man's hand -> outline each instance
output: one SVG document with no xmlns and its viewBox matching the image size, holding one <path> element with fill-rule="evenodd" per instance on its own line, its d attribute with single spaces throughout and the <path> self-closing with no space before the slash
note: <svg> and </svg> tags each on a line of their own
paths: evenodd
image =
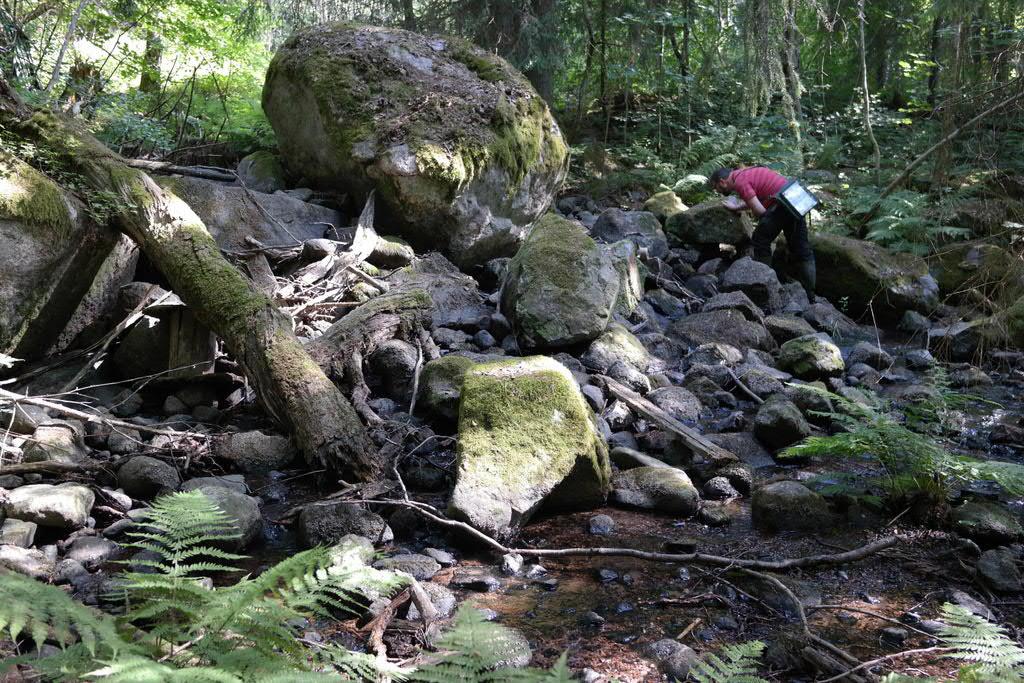
<svg viewBox="0 0 1024 683">
<path fill-rule="evenodd" d="M 733 211 L 741 211 L 748 208 L 747 204 L 741 199 L 735 196 L 729 196 L 722 201 L 723 206 Z"/>
</svg>

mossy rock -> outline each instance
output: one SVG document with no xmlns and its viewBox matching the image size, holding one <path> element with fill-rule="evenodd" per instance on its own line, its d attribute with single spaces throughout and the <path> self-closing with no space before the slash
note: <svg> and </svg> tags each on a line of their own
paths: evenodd
<svg viewBox="0 0 1024 683">
<path fill-rule="evenodd" d="M 606 374 L 611 366 L 620 361 L 627 363 L 641 372 L 646 373 L 652 361 L 650 354 L 641 342 L 623 325 L 616 323 L 611 323 L 601 335 L 592 342 L 587 350 L 580 358 L 581 362 L 587 367 L 602 373 Z"/>
<path fill-rule="evenodd" d="M 640 466 L 617 473 L 614 478 L 613 498 L 618 504 L 686 516 L 695 514 L 700 504 L 700 495 L 685 472 L 676 468 L 664 466 Z"/>
<path fill-rule="evenodd" d="M 270 193 L 286 189 L 285 171 L 278 156 L 265 150 L 261 150 L 243 157 L 239 163 L 237 171 L 240 181 L 250 190 L 255 192 Z"/>
<path fill-rule="evenodd" d="M 502 312 L 508 317 L 522 348 L 555 348 L 573 345 L 594 339 L 604 331 L 619 300 L 622 276 L 607 253 L 589 237 L 581 225 L 553 214 L 547 214 L 537 222 L 506 271 L 501 302 Z"/>
<path fill-rule="evenodd" d="M 463 380 L 467 371 L 476 364 L 470 357 L 452 354 L 430 361 L 424 365 L 420 380 L 419 401 L 423 408 L 436 415 L 452 421 L 457 420 Z"/>
<path fill-rule="evenodd" d="M 996 545 L 1016 542 L 1024 538 L 1024 531 L 1019 518 L 1003 505 L 989 501 L 971 500 L 952 510 L 951 519 L 954 530 L 960 534 L 985 545 Z"/>
<path fill-rule="evenodd" d="M 753 348 L 772 352 L 776 347 L 776 343 L 763 325 L 747 320 L 741 312 L 735 309 L 721 309 L 691 314 L 676 321 L 669 327 L 668 335 L 694 348 L 709 343 L 719 343 L 731 345 L 740 348 Z"/>
<path fill-rule="evenodd" d="M 609 490 L 610 468 L 606 444 L 595 427 L 594 419 L 570 371 L 552 358 L 536 356 L 478 365 L 468 370 L 463 381 L 460 405 L 455 486 L 448 509 L 452 515 L 497 538 L 508 539 L 514 536 L 542 504 L 561 509 L 582 509 L 602 504 Z"/>
<path fill-rule="evenodd" d="M 60 336 L 72 318 L 77 318 L 76 329 L 81 330 L 108 312 L 114 297 L 99 297 L 81 311 L 75 313 L 90 292 L 106 292 L 105 282 L 123 283 L 122 270 L 134 267 L 134 259 L 111 259 L 119 238 L 116 231 L 96 224 L 81 201 L 48 177 L 16 158 L 0 153 L 0 352 L 27 360 L 41 358 L 51 350 L 58 351 L 71 339 Z M 115 269 L 107 267 L 115 263 L 121 267 Z"/>
<path fill-rule="evenodd" d="M 671 239 L 680 244 L 687 245 L 710 246 L 721 244 L 739 245 L 748 242 L 753 232 L 753 224 L 746 213 L 735 212 L 723 206 L 721 200 L 716 198 L 698 204 L 685 211 L 674 214 L 666 222 L 665 229 Z"/>
<path fill-rule="evenodd" d="M 822 496 L 796 481 L 781 481 L 768 484 L 755 490 L 752 496 L 751 511 L 753 524 L 758 528 L 773 532 L 790 531 L 820 531 L 828 527 L 833 518 L 826 500 Z"/>
<path fill-rule="evenodd" d="M 939 287 L 922 258 L 908 254 L 891 252 L 876 244 L 833 234 L 818 234 L 813 236 L 812 243 L 817 265 L 817 278 L 816 293 L 833 301 L 845 301 L 852 315 L 858 316 L 868 314 L 871 306 L 876 317 L 887 322 L 896 323 L 907 309 L 927 314 L 939 304 Z"/>
<path fill-rule="evenodd" d="M 692 205 L 701 203 L 714 196 L 714 192 L 708 187 L 708 177 L 700 174 L 690 174 L 676 182 L 672 189 L 682 202 Z"/>
<path fill-rule="evenodd" d="M 567 172 L 568 151 L 560 131 L 545 102 L 522 75 L 502 59 L 459 39 L 430 37 L 398 29 L 331 23 L 304 29 L 287 40 L 270 63 L 263 92 L 263 107 L 276 133 L 285 167 L 317 187 L 346 188 L 358 200 L 377 189 L 380 224 L 403 234 L 419 249 L 439 248 L 462 267 L 480 264 L 493 257 L 512 254 L 532 222 L 546 210 Z"/>
<path fill-rule="evenodd" d="M 1011 302 L 1024 294 L 1024 268 L 1018 258 L 1000 246 L 982 241 L 972 241 L 949 245 L 942 248 L 929 258 L 932 273 L 939 285 L 941 295 L 954 301 L 969 304 L 986 304 L 990 301 Z"/>
<path fill-rule="evenodd" d="M 801 336 L 786 342 L 780 348 L 778 360 L 779 367 L 799 378 L 811 381 L 839 375 L 846 369 L 841 351 L 824 332 Z"/>
<path fill-rule="evenodd" d="M 644 204 L 644 209 L 653 214 L 664 225 L 667 220 L 672 216 L 676 214 L 687 210 L 688 208 L 676 194 L 670 190 L 666 190 L 652 195 Z"/>
</svg>

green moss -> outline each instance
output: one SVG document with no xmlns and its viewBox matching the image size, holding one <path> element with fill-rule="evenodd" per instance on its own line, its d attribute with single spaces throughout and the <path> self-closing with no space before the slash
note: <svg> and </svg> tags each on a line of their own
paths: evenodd
<svg viewBox="0 0 1024 683">
<path fill-rule="evenodd" d="M 564 367 L 545 357 L 533 357 L 478 365 L 467 372 L 463 381 L 459 417 L 459 440 L 458 447 L 460 478 L 468 478 L 476 488 L 492 486 L 505 490 L 531 488 L 538 482 L 550 480 L 554 471 L 560 471 L 559 480 L 577 467 L 577 459 L 582 456 L 592 472 L 591 485 L 595 490 L 573 492 L 583 498 L 603 495 L 610 480 L 610 469 L 605 445 L 596 432 L 591 415 L 570 374 Z"/>
<path fill-rule="evenodd" d="M 51 180 L 27 164 L 15 158 L 4 155 L 0 157 L 0 217 L 22 223 L 29 228 L 34 228 L 59 243 L 66 241 L 72 233 L 74 225 L 67 201 L 61 188 Z"/>
<path fill-rule="evenodd" d="M 508 64 L 496 56 L 479 48 L 467 41 L 451 37 L 448 41 L 448 55 L 453 59 L 462 63 L 473 72 L 482 80 L 493 83 L 505 80 L 517 80 L 514 75 L 510 74 L 511 68 Z"/>
<path fill-rule="evenodd" d="M 531 279 L 535 276 L 542 276 L 561 290 L 574 290 L 580 282 L 580 268 L 589 266 L 590 255 L 599 248 L 581 225 L 552 213 L 547 213 L 535 223 L 522 246 L 510 263 L 509 273 L 523 269 L 523 279 Z M 543 259 L 537 258 L 531 254 L 544 255 Z"/>
</svg>

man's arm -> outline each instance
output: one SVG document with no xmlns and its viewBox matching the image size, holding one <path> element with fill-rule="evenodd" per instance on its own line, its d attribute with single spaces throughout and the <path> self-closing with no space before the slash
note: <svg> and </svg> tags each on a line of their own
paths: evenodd
<svg viewBox="0 0 1024 683">
<path fill-rule="evenodd" d="M 756 195 L 744 199 L 747 206 L 754 214 L 756 216 L 760 217 L 767 211 Z"/>
</svg>

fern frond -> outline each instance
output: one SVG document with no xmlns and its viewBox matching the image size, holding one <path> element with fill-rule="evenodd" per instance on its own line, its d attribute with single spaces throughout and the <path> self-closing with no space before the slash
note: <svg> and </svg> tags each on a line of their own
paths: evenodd
<svg viewBox="0 0 1024 683">
<path fill-rule="evenodd" d="M 689 674 L 698 683 L 768 683 L 757 675 L 758 665 L 765 646 L 761 641 L 750 641 L 723 647 L 720 656 L 714 653 L 708 653 L 694 663 Z"/>
<path fill-rule="evenodd" d="M 945 645 L 955 650 L 945 656 L 971 663 L 969 670 L 986 676 L 983 680 L 992 681 L 1010 680 L 1019 681 L 1024 670 L 1024 648 L 1007 636 L 1002 626 L 990 622 L 959 606 L 947 603 L 942 608 L 942 616 L 947 625 L 938 635 Z"/>
<path fill-rule="evenodd" d="M 0 630 L 6 630 L 12 639 L 23 633 L 28 634 L 39 649 L 46 640 L 53 640 L 63 647 L 79 642 L 93 656 L 105 656 L 131 651 L 134 647 L 124 640 L 120 634 L 113 618 L 79 603 L 58 587 L 40 583 L 30 578 L 11 572 L 4 571 L 0 576 Z"/>
</svg>

